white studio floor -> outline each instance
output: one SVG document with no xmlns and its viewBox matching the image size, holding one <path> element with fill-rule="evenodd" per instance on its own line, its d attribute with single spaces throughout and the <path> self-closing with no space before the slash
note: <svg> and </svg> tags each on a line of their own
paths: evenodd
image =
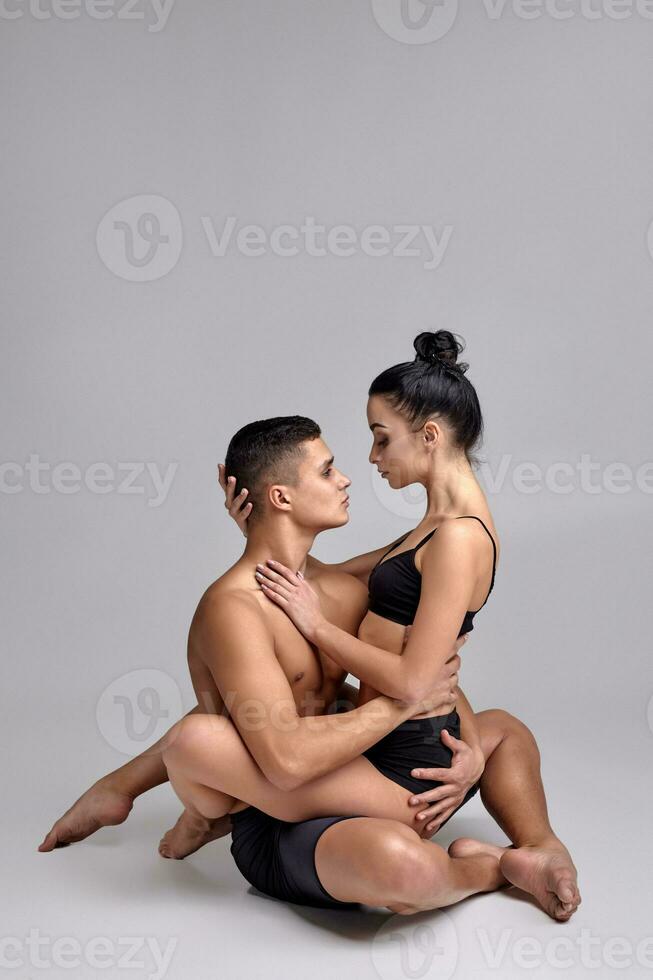
<svg viewBox="0 0 653 980">
<path fill-rule="evenodd" d="M 332 912 L 285 905 L 251 890 L 231 861 L 228 838 L 213 843 L 181 863 L 160 859 L 156 843 L 180 812 L 170 787 L 160 787 L 138 801 L 126 824 L 102 830 L 87 841 L 44 855 L 35 849 L 52 822 L 102 769 L 93 769 L 89 755 L 74 759 L 71 724 L 62 740 L 69 743 L 56 772 L 50 763 L 37 773 L 30 738 L 14 731 L 15 752 L 8 778 L 22 787 L 7 795 L 11 834 L 5 834 L 4 881 L 2 905 L 3 975 L 24 978 L 165 978 L 172 980 L 317 978 L 338 976 L 339 980 L 450 978 L 552 976 L 576 977 L 653 976 L 653 937 L 651 867 L 650 747 L 644 739 L 632 740 L 638 753 L 623 751 L 623 743 L 608 739 L 598 756 L 571 767 L 568 746 L 559 744 L 564 767 L 556 776 L 554 745 L 548 744 L 544 770 L 554 826 L 569 846 L 579 868 L 583 905 L 570 923 L 556 924 L 514 890 L 475 897 L 446 911 L 405 918 L 377 910 Z M 476 798 L 449 825 L 438 840 L 445 845 L 457 836 L 472 835 L 502 843 L 504 839 Z M 11 968 L 8 964 L 22 958 L 23 967 Z"/>
</svg>

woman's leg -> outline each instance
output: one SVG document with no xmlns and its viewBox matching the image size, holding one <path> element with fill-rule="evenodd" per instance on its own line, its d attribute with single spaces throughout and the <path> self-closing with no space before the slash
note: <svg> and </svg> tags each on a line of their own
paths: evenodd
<svg viewBox="0 0 653 980">
<path fill-rule="evenodd" d="M 365 758 L 361 757 L 334 771 L 311 781 L 293 791 L 282 790 L 267 779 L 253 759 L 235 727 L 229 719 L 213 715 L 195 715 L 184 720 L 164 751 L 164 758 L 171 784 L 189 812 L 210 819 L 220 817 L 237 807 L 239 801 L 253 805 L 274 817 L 288 822 L 297 822 L 319 816 L 342 815 L 358 815 L 393 819 L 409 826 L 414 826 L 415 810 L 408 805 L 409 791 L 384 776 Z"/>
<path fill-rule="evenodd" d="M 162 758 L 162 752 L 168 736 L 168 731 L 155 744 L 117 769 L 100 778 L 56 821 L 39 846 L 38 851 L 45 852 L 83 840 L 102 827 L 118 825 L 126 820 L 137 797 L 168 780 L 168 774 Z M 196 705 L 186 717 L 202 712 L 200 706 Z"/>
</svg>

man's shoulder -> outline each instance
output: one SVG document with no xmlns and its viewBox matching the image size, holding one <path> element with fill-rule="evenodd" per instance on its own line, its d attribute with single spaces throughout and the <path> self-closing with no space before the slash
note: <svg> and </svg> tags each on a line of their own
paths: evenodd
<svg viewBox="0 0 653 980">
<path fill-rule="evenodd" d="M 244 585 L 236 578 L 225 575 L 210 585 L 201 598 L 193 619 L 193 626 L 200 632 L 218 629 L 239 629 L 245 626 L 249 631 L 257 625 L 265 628 L 265 620 L 256 589 Z"/>
<path fill-rule="evenodd" d="M 311 582 L 313 582 L 326 592 L 334 594 L 367 594 L 367 590 L 358 578 L 336 567 L 325 564 L 309 555 L 307 559 L 306 568 Z"/>
<path fill-rule="evenodd" d="M 367 607 L 368 597 L 368 591 L 361 581 L 351 574 L 324 564 L 309 556 L 307 560 L 307 572 L 310 576 L 310 582 L 318 587 L 326 602 L 333 606 L 333 610 L 343 610 L 349 615 L 363 614 Z"/>
</svg>

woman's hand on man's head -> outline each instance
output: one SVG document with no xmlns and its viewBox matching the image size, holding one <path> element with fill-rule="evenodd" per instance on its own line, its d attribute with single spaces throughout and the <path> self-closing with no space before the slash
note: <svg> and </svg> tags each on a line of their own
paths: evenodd
<svg viewBox="0 0 653 980">
<path fill-rule="evenodd" d="M 218 463 L 218 481 L 225 494 L 225 507 L 244 535 L 247 536 L 247 520 L 253 508 L 253 504 L 246 500 L 249 491 L 244 487 L 238 494 L 235 494 L 236 481 L 234 476 L 227 478 L 226 476 L 224 463 Z"/>
</svg>

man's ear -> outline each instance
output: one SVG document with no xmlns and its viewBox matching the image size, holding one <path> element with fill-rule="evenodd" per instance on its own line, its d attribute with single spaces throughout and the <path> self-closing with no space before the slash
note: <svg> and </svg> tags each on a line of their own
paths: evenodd
<svg viewBox="0 0 653 980">
<path fill-rule="evenodd" d="M 291 501 L 289 488 L 284 485 L 271 485 L 267 491 L 267 495 L 270 505 L 274 509 L 284 511 L 289 511 L 292 505 Z"/>
</svg>

